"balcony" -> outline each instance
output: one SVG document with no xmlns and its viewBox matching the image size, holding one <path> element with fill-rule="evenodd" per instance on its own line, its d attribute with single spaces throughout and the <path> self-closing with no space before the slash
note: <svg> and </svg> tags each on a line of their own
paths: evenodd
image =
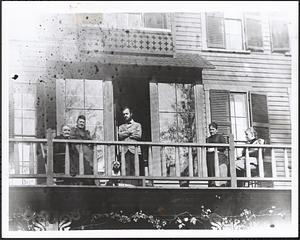
<svg viewBox="0 0 300 240">
<path fill-rule="evenodd" d="M 100 28 L 86 27 L 79 30 L 80 31 L 78 42 L 80 46 L 80 51 L 93 55 L 98 53 L 123 54 L 127 54 L 155 56 L 159 56 L 172 57 L 175 52 L 175 47 L 173 41 L 173 37 L 171 31 L 146 30 L 132 29 L 110 29 Z"/>
<path fill-rule="evenodd" d="M 229 139 L 229 144 L 170 143 L 134 142 L 134 146 L 141 146 L 148 151 L 148 157 L 144 177 L 139 173 L 139 159 L 137 149 L 135 153 L 135 172 L 134 176 L 126 176 L 125 171 L 125 154 L 122 147 L 128 145 L 133 145 L 132 143 L 116 141 L 74 140 L 53 139 L 52 130 L 48 130 L 47 139 L 14 139 L 10 139 L 11 158 L 10 167 L 11 165 L 9 179 L 44 179 L 45 186 L 56 186 L 55 179 L 88 179 L 97 180 L 98 184 L 94 187 L 106 187 L 107 180 L 121 181 L 138 180 L 139 184 L 135 185 L 117 184 L 116 188 L 128 187 L 139 188 L 178 188 L 182 187 L 187 188 L 208 188 L 207 181 L 229 181 L 228 188 L 233 189 L 238 187 L 239 182 L 245 183 L 242 188 L 249 187 L 262 187 L 275 188 L 284 182 L 285 188 L 291 189 L 291 181 L 289 161 L 290 145 L 260 145 L 240 144 L 234 143 L 232 135 Z M 53 149 L 53 144 L 66 144 L 64 158 L 65 172 L 58 174 L 53 171 L 53 164 L 55 160 Z M 230 176 L 226 177 L 220 177 L 218 153 L 216 154 L 217 147 L 226 147 L 230 165 Z M 235 158 L 235 153 L 238 148 L 246 148 L 245 176 L 241 177 L 236 177 Z M 69 150 L 71 144 L 76 145 L 78 150 L 79 158 L 79 174 L 71 177 L 70 170 L 71 155 Z M 84 173 L 84 153 L 83 148 L 87 145 L 93 148 L 93 174 L 88 175 Z M 206 166 L 205 160 L 207 148 L 215 148 L 215 153 L 214 157 L 215 173 L 215 177 L 207 177 Z M 249 158 L 249 149 L 254 147 L 258 149 L 258 176 L 251 176 L 251 170 Z M 174 167 L 173 176 L 167 173 L 167 169 L 166 158 L 162 157 L 167 149 L 173 149 L 175 160 L 173 166 Z M 97 149 L 102 146 L 105 172 L 98 172 Z M 182 168 L 181 164 L 183 160 L 179 150 L 184 148 L 186 150 L 185 159 L 188 165 L 184 174 L 182 174 Z M 161 169 L 161 175 L 154 171 L 158 168 L 154 164 L 154 152 L 159 153 Z M 42 158 L 45 162 L 45 173 L 39 173 L 36 169 L 37 161 Z M 28 160 L 27 162 L 21 159 L 19 148 L 21 146 L 27 146 Z M 121 166 L 118 174 L 114 174 L 112 165 L 118 158 Z M 266 163 L 263 157 L 263 151 L 269 151 L 269 171 L 266 171 Z M 278 175 L 278 166 L 282 163 L 282 159 L 278 152 L 283 156 L 283 163 L 284 175 Z M 38 157 L 36 149 L 40 146 L 42 157 Z M 21 171 L 20 166 L 27 166 L 27 171 Z M 27 183 L 27 185 L 36 185 L 35 181 Z M 187 185 L 181 184 L 185 182 Z"/>
</svg>

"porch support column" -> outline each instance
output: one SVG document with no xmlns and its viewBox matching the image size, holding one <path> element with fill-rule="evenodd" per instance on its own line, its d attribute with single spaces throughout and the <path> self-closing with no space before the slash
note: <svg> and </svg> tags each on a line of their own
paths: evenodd
<svg viewBox="0 0 300 240">
<path fill-rule="evenodd" d="M 108 77 L 103 82 L 103 93 L 104 115 L 104 139 L 107 141 L 114 141 L 114 115 L 113 94 L 113 88 L 112 79 Z M 105 156 L 105 165 L 106 173 L 107 175 L 111 175 L 112 163 L 115 158 L 115 154 L 114 147 L 105 147 L 104 158 Z"/>
<path fill-rule="evenodd" d="M 153 76 L 152 79 L 149 84 L 150 92 L 150 105 L 151 125 L 151 134 L 152 142 L 156 142 L 159 143 L 159 123 L 159 102 L 158 89 L 158 85 L 156 80 Z M 161 176 L 162 174 L 161 158 L 160 151 L 160 147 L 153 147 L 152 152 L 152 164 L 148 165 L 153 167 L 150 171 L 151 172 L 153 176 Z"/>
<path fill-rule="evenodd" d="M 205 143 L 205 129 L 206 129 L 204 116 L 205 112 L 204 91 L 203 85 L 199 82 L 197 82 L 195 86 L 195 102 L 196 126 L 197 142 L 201 144 Z M 206 177 L 207 175 L 206 159 L 204 159 L 204 155 L 201 153 L 200 149 L 199 148 L 197 152 L 198 164 L 199 162 L 198 167 L 201 169 L 198 169 L 198 176 L 201 177 Z"/>
</svg>

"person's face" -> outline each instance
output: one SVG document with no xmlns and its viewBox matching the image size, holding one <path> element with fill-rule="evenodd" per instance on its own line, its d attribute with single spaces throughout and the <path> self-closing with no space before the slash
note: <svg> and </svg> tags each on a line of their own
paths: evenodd
<svg viewBox="0 0 300 240">
<path fill-rule="evenodd" d="M 70 127 L 66 126 L 63 126 L 62 131 L 63 138 L 64 137 L 66 138 L 70 137 L 70 133 L 71 131 Z"/>
<path fill-rule="evenodd" d="M 125 109 L 124 111 L 123 109 L 123 116 L 125 121 L 128 122 L 132 119 L 132 114 L 129 109 Z"/>
<path fill-rule="evenodd" d="M 249 141 L 255 138 L 254 137 L 254 136 L 252 132 L 248 131 L 245 132 L 245 133 L 247 141 Z"/>
<path fill-rule="evenodd" d="M 217 130 L 215 127 L 211 126 L 209 128 L 210 135 L 215 135 L 216 134 Z"/>
<path fill-rule="evenodd" d="M 85 120 L 80 118 L 81 119 L 78 119 L 77 123 L 77 127 L 81 129 L 84 129 L 85 125 Z"/>
</svg>

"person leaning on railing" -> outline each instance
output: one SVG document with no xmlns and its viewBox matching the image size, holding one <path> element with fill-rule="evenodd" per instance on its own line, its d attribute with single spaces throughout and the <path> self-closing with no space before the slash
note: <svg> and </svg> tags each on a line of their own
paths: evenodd
<svg viewBox="0 0 300 240">
<path fill-rule="evenodd" d="M 227 177 L 228 175 L 228 159 L 224 152 L 225 152 L 226 148 L 227 147 L 217 147 L 217 152 L 218 156 L 220 173 L 220 177 Z M 209 131 L 211 136 L 206 139 L 207 144 L 208 143 L 226 143 L 226 140 L 222 134 L 217 131 L 218 127 L 217 123 L 213 122 L 209 124 Z M 216 148 L 212 147 L 207 149 L 206 159 L 207 163 L 208 177 L 215 177 L 215 149 Z M 227 181 L 208 181 L 208 185 L 209 187 L 216 186 L 225 186 L 227 185 Z"/>
<path fill-rule="evenodd" d="M 258 148 L 249 148 L 249 158 L 251 173 L 252 176 L 258 176 Z M 241 156 L 237 157 L 236 163 L 236 167 L 237 177 L 244 177 L 246 174 L 246 169 L 245 165 L 246 161 L 246 149 L 244 148 L 242 152 Z M 257 137 L 257 133 L 255 129 L 252 127 L 250 127 L 245 130 L 246 140 L 247 138 L 247 144 L 263 144 L 265 143 L 264 139 L 260 138 Z M 242 184 L 238 184 L 238 186 L 244 185 Z"/>
</svg>

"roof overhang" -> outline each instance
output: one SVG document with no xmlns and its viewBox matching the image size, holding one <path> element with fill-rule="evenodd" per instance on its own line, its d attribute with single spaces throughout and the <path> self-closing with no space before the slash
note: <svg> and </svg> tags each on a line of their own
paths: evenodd
<svg viewBox="0 0 300 240">
<path fill-rule="evenodd" d="M 194 54 L 178 53 L 173 57 L 159 56 L 144 56 L 118 54 L 114 53 L 112 54 L 101 54 L 92 57 L 95 62 L 102 64 L 130 65 L 141 66 L 150 66 L 173 67 L 184 67 L 191 68 L 212 69 L 216 68 L 211 63 L 202 57 L 198 54 Z"/>
</svg>

